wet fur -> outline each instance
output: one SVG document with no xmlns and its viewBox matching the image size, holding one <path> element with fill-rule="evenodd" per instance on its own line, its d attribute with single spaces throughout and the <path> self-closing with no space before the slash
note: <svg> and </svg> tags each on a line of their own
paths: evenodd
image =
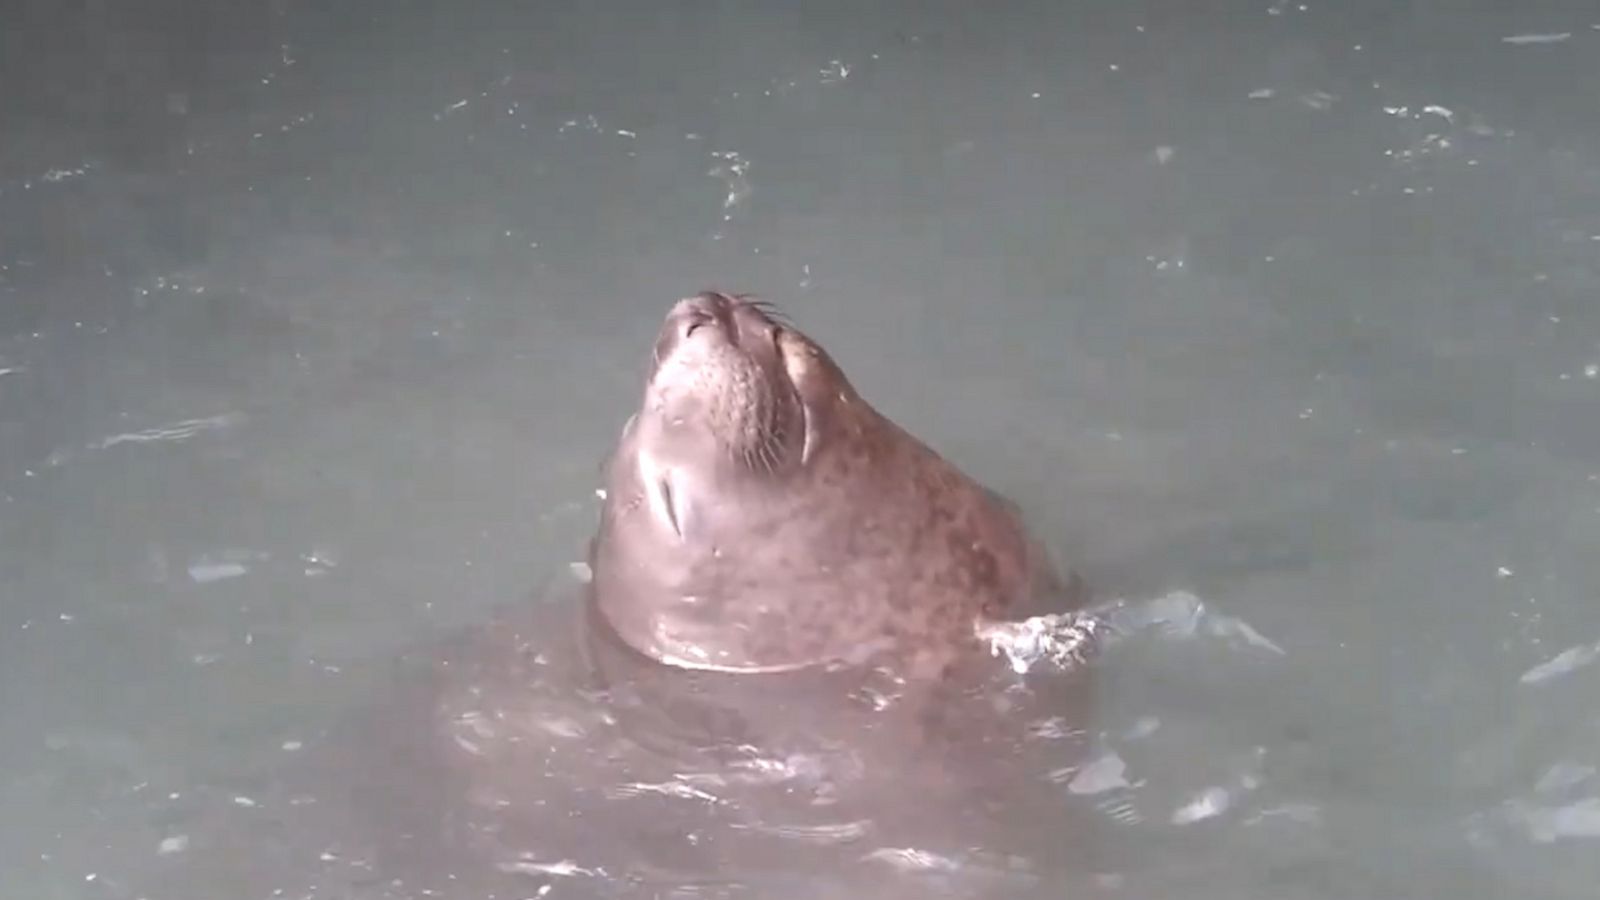
<svg viewBox="0 0 1600 900">
<path fill-rule="evenodd" d="M 886 663 L 913 676 L 938 672 L 977 648 L 973 628 L 982 619 L 1004 618 L 1063 584 L 1011 505 L 999 499 L 862 399 L 830 356 L 764 301 L 709 292 L 678 303 L 665 319 L 640 410 L 622 435 L 606 472 L 606 499 L 591 550 L 594 603 L 625 643 L 662 663 L 739 672 L 778 671 L 833 664 Z M 719 329 L 702 334 L 693 322 Z"/>
</svg>

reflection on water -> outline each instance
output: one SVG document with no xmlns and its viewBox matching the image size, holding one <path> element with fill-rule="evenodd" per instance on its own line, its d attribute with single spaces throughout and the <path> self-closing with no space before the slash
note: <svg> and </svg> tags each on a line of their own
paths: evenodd
<svg viewBox="0 0 1600 900">
<path fill-rule="evenodd" d="M 1600 519 L 1600 132 L 1591 113 L 1600 16 L 1571 2 L 1017 4 L 1004 15 L 967 4 L 624 6 L 163 1 L 146 5 L 22 3 L 0 37 L 0 501 L 0 867 L 9 897 L 336 897 L 1589 897 L 1599 875 L 1595 695 Z M 664 676 L 588 641 L 570 568 L 592 528 L 598 463 L 636 397 L 650 338 L 670 300 L 709 287 L 768 295 L 831 350 L 872 402 L 1021 506 L 1104 600 L 1094 618 L 1038 619 L 1006 631 L 984 678 L 941 696 L 913 696 L 891 680 L 771 685 Z"/>
<path fill-rule="evenodd" d="M 992 849 L 949 843 L 952 820 L 974 826 L 1017 808 L 1028 741 L 1044 741 L 1058 759 L 1082 732 L 1023 727 L 1021 683 L 981 685 L 967 701 L 942 703 L 930 720 L 894 681 L 843 675 L 753 680 L 660 670 L 583 623 L 572 601 L 510 609 L 494 624 L 418 654 L 400 692 L 387 685 L 381 699 L 319 740 L 293 746 L 299 760 L 276 773 L 265 796 L 221 798 L 193 824 L 199 855 L 241 859 L 228 878 L 249 878 L 250 889 L 333 895 L 383 874 L 393 896 L 423 896 L 428 889 L 485 897 L 564 888 L 595 896 L 705 890 L 768 892 L 822 871 L 859 891 L 892 873 L 941 879 L 949 887 L 1038 882 L 1034 861 Z M 165 870 L 148 890 L 171 896 L 198 896 L 216 887 L 186 862 Z M 265 866 L 260 852 L 262 819 L 270 820 L 283 858 L 301 865 Z M 190 848 L 190 833 L 164 838 L 163 845 Z"/>
<path fill-rule="evenodd" d="M 514 896 L 562 889 L 582 896 L 777 895 L 813 891 L 818 872 L 837 890 L 984 896 L 1045 889 L 1064 860 L 1095 866 L 1072 810 L 1076 801 L 1131 827 L 1144 821 L 1121 747 L 1134 747 L 1160 730 L 1160 719 L 1149 717 L 1119 735 L 1090 732 L 1090 677 L 1080 665 L 1061 668 L 1041 653 L 1029 678 L 1000 665 L 971 682 L 944 685 L 935 701 L 880 671 L 749 678 L 663 669 L 633 653 L 581 613 L 577 589 L 560 589 L 543 603 L 511 607 L 486 626 L 414 652 L 403 676 L 319 740 L 285 742 L 287 756 L 258 794 L 209 797 L 185 831 L 161 839 L 161 855 L 189 854 L 139 889 L 161 896 L 199 896 L 216 889 L 213 873 L 188 861 L 196 856 L 231 861 L 223 870 L 234 889 L 329 897 L 385 879 L 380 896 Z M 1203 610 L 1192 596 L 1116 606 L 1122 639 L 1194 640 Z M 1175 826 L 1221 814 L 1260 783 L 1260 752 L 1228 785 L 1207 787 L 1170 814 Z M 1049 833 L 1015 833 L 1051 821 Z M 1205 630 L 1223 635 L 1239 622 Z"/>
</svg>

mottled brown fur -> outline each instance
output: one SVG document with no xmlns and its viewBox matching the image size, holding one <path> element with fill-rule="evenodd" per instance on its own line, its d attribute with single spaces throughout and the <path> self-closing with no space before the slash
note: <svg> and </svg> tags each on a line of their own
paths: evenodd
<svg viewBox="0 0 1600 900">
<path fill-rule="evenodd" d="M 641 408 L 625 429 L 607 465 L 605 503 L 591 551 L 594 603 L 625 643 L 662 662 L 734 671 L 773 671 L 848 662 L 890 662 L 913 674 L 941 670 L 958 654 L 975 648 L 974 624 L 1003 616 L 1063 584 L 1013 509 L 860 398 L 828 353 L 762 303 L 710 292 L 677 303 L 665 320 Z"/>
</svg>

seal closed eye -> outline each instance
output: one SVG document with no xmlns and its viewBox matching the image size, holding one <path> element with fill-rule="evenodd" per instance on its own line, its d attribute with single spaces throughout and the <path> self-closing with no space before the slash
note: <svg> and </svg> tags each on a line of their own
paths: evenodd
<svg viewBox="0 0 1600 900">
<path fill-rule="evenodd" d="M 986 489 L 861 399 L 832 357 L 767 303 L 744 296 L 707 292 L 676 302 L 661 325 L 640 406 L 608 460 L 599 528 L 590 545 L 592 603 L 623 643 L 663 664 L 736 672 L 778 671 L 877 660 L 914 672 L 938 670 L 956 655 L 976 648 L 975 627 L 1059 588 L 1063 582 L 1012 506 Z"/>
</svg>

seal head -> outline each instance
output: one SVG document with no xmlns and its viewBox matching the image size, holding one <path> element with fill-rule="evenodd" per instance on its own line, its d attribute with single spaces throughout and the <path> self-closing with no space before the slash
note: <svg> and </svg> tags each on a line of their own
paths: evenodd
<svg viewBox="0 0 1600 900">
<path fill-rule="evenodd" d="M 733 672 L 767 672 L 880 660 L 915 673 L 945 667 L 954 653 L 976 647 L 975 625 L 1060 584 L 1044 552 L 1027 534 L 1015 508 L 972 480 L 861 399 L 832 357 L 767 304 L 744 296 L 708 292 L 676 302 L 661 326 L 640 408 L 627 423 L 605 469 L 605 499 L 590 553 L 593 607 L 626 645 L 664 664 Z"/>
</svg>

